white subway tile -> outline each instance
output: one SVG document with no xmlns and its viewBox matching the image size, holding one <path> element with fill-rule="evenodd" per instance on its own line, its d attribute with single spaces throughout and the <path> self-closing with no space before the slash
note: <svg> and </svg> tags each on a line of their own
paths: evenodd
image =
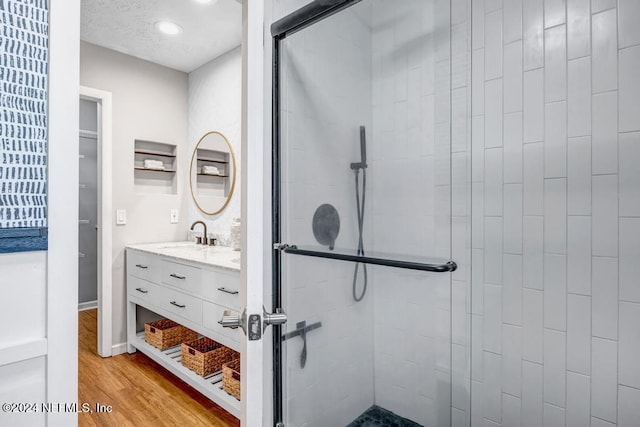
<svg viewBox="0 0 640 427">
<path fill-rule="evenodd" d="M 549 28 L 565 23 L 566 18 L 565 13 L 565 8 L 566 0 L 544 0 L 544 24 L 545 28 Z"/>
<path fill-rule="evenodd" d="M 502 425 L 512 427 L 519 427 L 522 425 L 521 422 L 522 415 L 521 414 L 521 399 L 508 394 L 502 393 Z"/>
<path fill-rule="evenodd" d="M 590 56 L 569 61 L 568 66 L 568 137 L 591 135 L 591 61 Z"/>
<path fill-rule="evenodd" d="M 503 322 L 513 325 L 522 325 L 522 255 L 505 254 L 503 265 L 504 272 L 503 297 Z"/>
<path fill-rule="evenodd" d="M 618 169 L 618 131 L 617 126 L 618 108 L 617 91 L 592 96 L 592 124 L 593 128 L 592 133 L 592 174 L 606 174 L 617 173 Z"/>
<path fill-rule="evenodd" d="M 523 109 L 522 99 L 523 87 L 522 52 L 522 41 L 518 40 L 504 45 L 504 112 L 507 113 L 519 111 Z"/>
<path fill-rule="evenodd" d="M 592 336 L 597 337 L 616 340 L 618 336 L 618 258 L 593 257 L 592 262 Z"/>
<path fill-rule="evenodd" d="M 544 45 L 543 22 L 543 0 L 527 0 L 523 2 L 523 32 L 524 54 L 524 70 L 532 70 L 544 66 Z M 525 89 L 527 85 L 525 80 Z"/>
<path fill-rule="evenodd" d="M 557 178 L 553 179 L 545 179 L 544 186 L 544 241 L 545 239 L 544 249 L 545 253 L 562 254 L 566 254 L 567 240 L 567 180 L 564 178 Z"/>
<path fill-rule="evenodd" d="M 484 357 L 484 384 L 483 391 L 484 396 L 483 403 L 483 416 L 488 419 L 496 422 L 500 422 L 501 416 L 501 356 L 490 352 L 485 352 Z"/>
<path fill-rule="evenodd" d="M 502 79 L 494 79 L 485 83 L 485 148 L 500 147 L 503 145 L 502 137 L 503 125 L 503 94 Z"/>
<path fill-rule="evenodd" d="M 567 38 L 568 58 L 573 59 L 589 55 L 591 51 L 591 23 L 590 0 L 567 0 Z"/>
<path fill-rule="evenodd" d="M 623 386 L 619 386 L 618 391 L 618 427 L 637 427 L 638 421 L 640 418 L 640 390 L 635 388 L 631 388 Z"/>
<path fill-rule="evenodd" d="M 504 237 L 503 250 L 505 253 L 518 254 L 522 254 L 523 236 L 522 226 L 523 221 L 522 206 L 522 184 L 504 184 Z"/>
<path fill-rule="evenodd" d="M 523 116 L 523 112 L 515 112 L 504 115 L 504 144 L 503 148 L 504 162 L 504 183 L 522 183 L 523 163 L 523 145 L 522 136 Z"/>
<path fill-rule="evenodd" d="M 484 273 L 484 249 L 472 249 L 471 271 L 472 289 L 471 301 L 472 307 L 472 313 L 480 315 L 483 313 L 483 295 Z"/>
<path fill-rule="evenodd" d="M 544 215 L 544 156 L 543 143 L 535 143 L 533 144 L 524 144 L 523 151 L 524 166 L 523 175 L 523 211 L 525 215 Z"/>
<path fill-rule="evenodd" d="M 545 402 L 561 407 L 565 407 L 565 394 L 566 390 L 565 377 L 566 366 L 565 362 L 566 358 L 566 333 L 548 329 L 544 329 L 544 389 L 543 393 Z"/>
<path fill-rule="evenodd" d="M 591 421 L 591 427 L 615 427 L 618 426 L 614 423 L 609 422 L 592 416 Z"/>
<path fill-rule="evenodd" d="M 543 291 L 528 289 L 523 289 L 523 330 L 522 328 L 523 337 L 522 356 L 524 360 L 539 363 L 543 363 Z M 523 372 L 523 387 L 527 382 Z"/>
<path fill-rule="evenodd" d="M 501 217 L 486 217 L 485 220 L 485 270 L 484 275 L 485 279 L 485 283 L 496 284 L 502 284 L 502 248 L 503 222 Z"/>
<path fill-rule="evenodd" d="M 618 17 L 619 21 L 619 47 L 622 48 L 640 44 L 640 26 L 638 26 L 637 17 L 640 16 L 640 3 L 636 0 L 619 0 L 618 5 L 619 13 Z"/>
<path fill-rule="evenodd" d="M 484 114 L 484 105 L 485 101 L 484 92 L 485 91 L 484 84 L 484 49 L 478 49 L 473 51 L 472 52 L 472 61 L 471 65 L 472 71 L 472 97 L 471 101 L 472 107 L 472 115 L 475 116 Z"/>
<path fill-rule="evenodd" d="M 551 404 L 545 403 L 543 409 L 543 425 L 546 427 L 565 427 L 565 409 L 556 406 Z"/>
<path fill-rule="evenodd" d="M 620 327 L 619 350 L 619 358 L 620 363 L 619 370 L 619 383 L 623 385 L 640 388 L 640 364 L 638 363 L 640 352 L 640 322 L 640 304 L 634 303 L 620 302 Z"/>
<path fill-rule="evenodd" d="M 591 215 L 591 138 L 587 136 L 568 139 L 568 180 L 567 209 L 568 215 Z"/>
<path fill-rule="evenodd" d="M 640 303 L 640 287 L 638 283 L 640 276 L 640 245 L 637 243 L 640 242 L 640 218 L 620 218 L 620 255 L 619 259 L 620 299 L 626 301 L 636 302 Z"/>
<path fill-rule="evenodd" d="M 617 401 L 617 382 L 618 365 L 617 342 L 599 338 L 592 338 L 592 359 L 591 406 L 591 416 L 616 423 Z"/>
<path fill-rule="evenodd" d="M 485 350 L 495 353 L 502 353 L 502 286 L 485 284 L 484 287 L 484 313 L 483 318 L 484 324 L 483 341 Z"/>
<path fill-rule="evenodd" d="M 640 132 L 633 132 L 631 133 L 624 133 L 619 135 L 619 150 L 620 154 L 619 161 L 619 186 L 620 196 L 619 203 L 619 216 L 640 216 L 640 168 L 637 166 L 640 165 Z"/>
<path fill-rule="evenodd" d="M 484 47 L 484 33 L 485 13 L 484 8 L 485 4 L 485 0 L 476 0 L 471 2 L 472 12 L 472 40 L 471 38 L 472 45 L 472 49 L 479 49 Z"/>
<path fill-rule="evenodd" d="M 503 174 L 502 169 L 503 161 L 502 148 L 493 148 L 485 150 L 485 155 L 484 204 L 484 211 L 486 216 L 503 216 Z"/>
<path fill-rule="evenodd" d="M 587 216 L 568 216 L 568 254 L 567 259 L 568 265 L 567 270 L 568 292 L 571 293 L 585 295 L 591 295 L 591 217 Z"/>
<path fill-rule="evenodd" d="M 555 255 L 545 254 L 544 259 L 544 327 L 564 331 L 566 331 L 566 297 L 566 255 Z"/>
<path fill-rule="evenodd" d="M 584 427 L 590 425 L 590 377 L 572 372 L 567 372 L 567 394 L 566 423 L 567 427 Z"/>
<path fill-rule="evenodd" d="M 532 363 L 525 360 L 523 363 L 523 379 L 522 402 L 522 427 L 541 427 L 543 424 L 543 369 L 542 365 L 536 363 Z"/>
<path fill-rule="evenodd" d="M 484 368 L 483 331 L 484 327 L 483 320 L 483 316 L 479 315 L 472 315 L 472 326 L 471 324 L 472 334 L 471 359 L 471 376 L 473 381 L 483 381 L 484 373 Z M 481 290 L 480 293 L 482 295 Z"/>
<path fill-rule="evenodd" d="M 518 326 L 514 326 L 505 324 L 503 327 L 503 344 L 502 367 L 502 379 L 503 377 L 502 391 L 510 394 L 514 396 L 521 396 L 522 380 L 522 328 Z"/>
<path fill-rule="evenodd" d="M 472 213 L 472 247 L 480 249 L 484 247 L 484 186 L 483 182 L 474 182 L 472 185 L 472 204 L 473 208 Z"/>
<path fill-rule="evenodd" d="M 502 37 L 502 10 L 498 10 L 485 14 L 485 38 L 484 42 L 485 54 L 485 80 L 491 80 L 502 76 L 503 44 Z"/>
<path fill-rule="evenodd" d="M 523 0 L 504 0 L 503 5 L 503 20 L 504 42 L 505 44 L 513 41 L 522 39 L 522 23 L 523 15 L 522 4 Z"/>
<path fill-rule="evenodd" d="M 544 69 L 545 91 L 545 102 L 555 102 L 567 99 L 567 67 L 566 44 L 566 25 L 562 25 L 545 30 L 545 65 Z"/>
<path fill-rule="evenodd" d="M 485 13 L 489 13 L 497 10 L 502 8 L 502 1 L 504 0 L 485 0 Z"/>
<path fill-rule="evenodd" d="M 484 160 L 485 156 L 484 153 L 485 149 L 484 144 L 484 115 L 472 117 L 472 181 L 475 183 L 484 181 Z"/>
<path fill-rule="evenodd" d="M 593 93 L 599 93 L 614 90 L 618 88 L 617 76 L 618 72 L 617 49 L 617 10 L 613 9 L 592 15 L 592 85 Z"/>
<path fill-rule="evenodd" d="M 593 176 L 592 181 L 592 207 L 593 211 L 592 216 L 592 252 L 594 256 L 601 256 L 618 257 L 618 184 L 617 175 L 602 175 L 600 176 Z"/>
<path fill-rule="evenodd" d="M 615 7 L 616 3 L 616 0 L 591 0 L 592 13 L 596 13 Z"/>
<path fill-rule="evenodd" d="M 544 235 L 543 226 L 544 222 L 543 217 L 535 216 L 525 216 L 523 220 L 523 287 L 542 290 L 543 288 L 543 241 Z"/>
<path fill-rule="evenodd" d="M 563 101 L 547 104 L 545 106 L 545 135 L 544 148 L 545 178 L 567 177 L 567 103 Z"/>
<path fill-rule="evenodd" d="M 567 369 L 570 371 L 589 375 L 591 367 L 591 297 L 579 295 L 568 294 L 567 317 Z"/>
<path fill-rule="evenodd" d="M 542 68 L 524 72 L 524 80 L 523 84 L 524 88 L 523 106 L 524 118 L 524 143 L 542 141 L 544 137 L 544 73 Z"/>
<path fill-rule="evenodd" d="M 638 82 L 638 70 L 640 70 L 640 45 L 619 50 L 620 69 L 619 112 L 619 128 L 621 132 L 633 131 L 640 130 L 640 104 L 637 99 L 640 99 L 640 82 Z M 637 16 L 633 17 L 637 22 Z"/>
</svg>

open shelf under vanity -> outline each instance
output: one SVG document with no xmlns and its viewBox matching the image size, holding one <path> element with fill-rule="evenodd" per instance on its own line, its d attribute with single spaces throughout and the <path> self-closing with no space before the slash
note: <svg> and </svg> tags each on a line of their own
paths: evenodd
<svg viewBox="0 0 640 427">
<path fill-rule="evenodd" d="M 232 396 L 222 390 L 222 375 L 221 371 L 215 373 L 209 376 L 205 377 L 200 376 L 182 365 L 181 360 L 181 347 L 180 345 L 163 350 L 160 350 L 145 342 L 144 331 L 136 334 L 136 337 L 130 341 L 131 345 L 146 355 L 211 400 L 236 417 L 240 418 L 240 402 Z"/>
</svg>

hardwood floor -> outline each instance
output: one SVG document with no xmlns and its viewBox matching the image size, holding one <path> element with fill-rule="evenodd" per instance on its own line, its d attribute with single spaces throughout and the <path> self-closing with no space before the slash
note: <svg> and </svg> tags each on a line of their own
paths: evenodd
<svg viewBox="0 0 640 427">
<path fill-rule="evenodd" d="M 113 409 L 111 413 L 79 414 L 79 426 L 186 426 L 213 426 L 217 427 L 240 426 L 239 421 L 140 352 L 131 355 L 124 354 L 104 359 L 97 355 L 97 309 L 79 312 L 79 402 L 88 402 L 94 410 L 94 404 L 112 405 Z"/>
</svg>

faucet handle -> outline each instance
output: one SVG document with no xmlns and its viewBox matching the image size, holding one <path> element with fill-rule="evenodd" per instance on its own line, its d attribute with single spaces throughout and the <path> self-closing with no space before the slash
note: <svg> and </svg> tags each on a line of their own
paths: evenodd
<svg viewBox="0 0 640 427">
<path fill-rule="evenodd" d="M 196 244 L 202 244 L 202 239 L 204 239 L 200 236 L 196 236 Z"/>
</svg>

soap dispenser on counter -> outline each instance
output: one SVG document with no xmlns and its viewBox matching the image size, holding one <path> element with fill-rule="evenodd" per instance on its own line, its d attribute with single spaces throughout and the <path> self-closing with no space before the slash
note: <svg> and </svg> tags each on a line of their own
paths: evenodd
<svg viewBox="0 0 640 427">
<path fill-rule="evenodd" d="M 233 218 L 230 228 L 230 245 L 233 250 L 240 250 L 241 246 L 241 222 L 240 218 Z"/>
</svg>

